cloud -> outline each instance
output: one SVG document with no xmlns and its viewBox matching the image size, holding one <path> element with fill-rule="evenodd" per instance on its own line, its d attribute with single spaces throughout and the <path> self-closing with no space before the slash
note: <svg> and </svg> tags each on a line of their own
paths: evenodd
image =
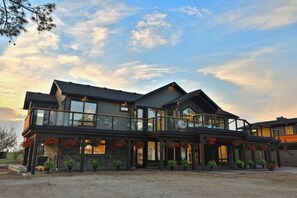
<svg viewBox="0 0 297 198">
<path fill-rule="evenodd" d="M 149 14 L 144 16 L 143 19 L 138 22 L 135 29 L 133 30 L 132 31 L 130 39 L 130 47 L 134 50 L 136 51 L 140 49 L 150 49 L 154 48 L 158 46 L 167 45 L 175 45 L 179 42 L 180 38 L 182 35 L 182 33 L 177 31 L 172 30 L 172 26 L 166 19 L 167 15 L 162 13 L 152 13 L 154 14 Z"/>
<path fill-rule="evenodd" d="M 11 120 L 24 119 L 25 117 L 25 115 L 21 114 L 19 114 L 13 109 L 5 107 L 0 107 L 0 120 Z"/>
<path fill-rule="evenodd" d="M 266 87 L 273 83 L 273 75 L 274 75 L 272 70 L 266 67 L 268 66 L 259 61 L 259 57 L 267 53 L 271 53 L 275 50 L 271 48 L 265 48 L 248 53 L 243 55 L 243 58 L 236 60 L 231 61 L 217 66 L 213 66 L 201 68 L 197 70 L 197 71 L 206 75 L 210 74 L 217 78 L 221 80 L 227 81 L 246 89 L 261 90 Z"/>
<path fill-rule="evenodd" d="M 288 0 L 284 1 L 274 0 L 269 1 L 257 1 L 244 8 L 239 9 L 230 11 L 221 15 L 217 15 L 216 20 L 216 24 L 225 24 L 231 27 L 236 29 L 240 28 L 247 29 L 252 29 L 265 30 L 274 29 L 294 24 L 297 22 L 297 0 Z"/>
<path fill-rule="evenodd" d="M 213 14 L 212 13 L 211 11 L 205 8 L 200 8 L 193 6 L 188 6 L 190 5 L 186 6 L 185 6 L 178 9 L 177 10 L 188 15 L 193 16 L 201 17 L 209 15 Z"/>
<path fill-rule="evenodd" d="M 72 49 L 80 52 L 84 55 L 92 56 L 93 57 L 102 55 L 107 42 L 110 36 L 115 32 L 110 26 L 119 22 L 125 18 L 125 17 L 133 15 L 136 11 L 132 8 L 127 8 L 124 4 L 112 1 L 94 1 L 90 4 L 92 5 L 86 4 L 76 7 L 75 7 L 73 11 L 69 13 L 69 12 L 62 9 L 60 15 L 65 18 L 71 16 L 73 12 L 77 11 L 82 15 L 76 16 L 72 16 L 78 20 L 72 20 L 63 26 L 64 30 L 67 34 L 72 40 L 68 46 Z M 91 10 L 96 10 L 95 12 L 89 11 Z M 92 9 L 89 8 L 93 7 Z"/>
<path fill-rule="evenodd" d="M 296 111 L 297 107 L 296 100 L 297 96 L 296 92 L 297 86 L 295 82 L 294 84 L 295 75 L 292 71 L 290 65 L 283 64 L 281 71 L 278 67 L 280 66 L 273 64 L 274 60 L 274 55 L 279 53 L 279 49 L 273 48 L 266 48 L 258 50 L 252 51 L 238 56 L 233 60 L 214 66 L 203 67 L 198 69 L 197 72 L 209 77 L 209 75 L 221 81 L 229 82 L 232 85 L 236 85 L 232 88 L 232 92 L 219 91 L 217 97 L 222 105 L 222 107 L 228 107 L 228 110 L 251 120 L 256 121 L 274 119 L 278 116 L 282 115 L 288 117 L 296 117 Z M 237 100 L 228 101 L 225 99 L 230 98 L 230 94 L 236 96 Z"/>
<path fill-rule="evenodd" d="M 137 82 L 145 80 L 151 80 L 169 73 L 173 73 L 173 70 L 169 68 L 156 65 L 151 65 L 143 63 L 138 61 L 126 63 L 119 65 L 113 69 L 106 69 L 106 66 L 98 65 L 87 65 L 83 67 L 76 67 L 72 68 L 69 74 L 74 78 L 92 82 L 97 85 L 102 86 L 108 85 L 108 87 L 112 88 L 116 88 L 127 89 L 127 86 L 130 86 Z"/>
</svg>

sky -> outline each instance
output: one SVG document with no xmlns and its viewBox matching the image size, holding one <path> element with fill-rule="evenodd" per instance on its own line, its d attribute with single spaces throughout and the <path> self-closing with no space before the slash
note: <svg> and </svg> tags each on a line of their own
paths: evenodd
<svg viewBox="0 0 297 198">
<path fill-rule="evenodd" d="M 57 27 L 51 32 L 38 33 L 34 25 L 27 26 L 28 32 L 21 34 L 16 40 L 16 46 L 9 43 L 7 38 L 0 38 L 0 125 L 9 124 L 21 131 L 24 118 L 27 112 L 22 109 L 26 91 L 49 93 L 53 80 L 56 79 L 142 93 L 150 91 L 174 81 L 187 91 L 201 89 L 222 108 L 252 122 L 268 120 L 272 120 L 279 116 L 297 117 L 297 57 L 297 0 L 185 0 L 87 0 L 83 1 L 71 0 L 47 1 L 56 3 L 57 7 L 54 13 L 54 19 Z M 42 2 L 32 0 L 33 6 Z"/>
</svg>

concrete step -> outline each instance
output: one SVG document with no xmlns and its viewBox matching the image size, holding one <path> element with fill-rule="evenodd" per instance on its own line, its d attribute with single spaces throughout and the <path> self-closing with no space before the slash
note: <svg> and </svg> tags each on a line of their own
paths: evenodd
<svg viewBox="0 0 297 198">
<path fill-rule="evenodd" d="M 19 173 L 27 173 L 28 171 L 27 172 L 27 167 L 22 165 L 16 164 L 10 164 L 8 167 L 9 170 Z"/>
</svg>

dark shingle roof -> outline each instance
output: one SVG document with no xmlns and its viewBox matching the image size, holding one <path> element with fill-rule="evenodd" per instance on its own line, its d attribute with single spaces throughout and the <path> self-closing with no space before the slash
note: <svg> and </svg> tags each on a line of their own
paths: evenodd
<svg viewBox="0 0 297 198">
<path fill-rule="evenodd" d="M 61 91 L 63 95 L 67 95 L 79 97 L 86 97 L 96 99 L 103 99 L 116 101 L 127 102 L 131 102 L 142 95 L 142 94 L 127 92 L 124 91 L 105 88 L 98 87 L 94 86 L 86 85 L 76 83 L 60 81 L 58 80 L 54 80 L 54 81 L 50 94 L 54 95 L 55 91 L 55 86 Z"/>
<path fill-rule="evenodd" d="M 277 118 L 277 120 L 268 121 L 253 123 L 253 125 L 264 126 L 277 126 L 291 124 L 296 124 L 297 122 L 297 118 L 291 118 L 289 119 L 281 117 L 279 118 Z"/>
<path fill-rule="evenodd" d="M 240 117 L 236 115 L 221 109 L 220 109 L 215 113 L 218 115 L 229 117 L 234 118 L 238 118 Z"/>
<path fill-rule="evenodd" d="M 23 109 L 28 109 L 29 107 L 29 105 L 30 101 L 35 102 L 37 102 L 49 104 L 57 104 L 56 98 L 52 95 L 47 94 L 43 93 L 35 92 L 26 92 L 25 100 Z"/>
</svg>

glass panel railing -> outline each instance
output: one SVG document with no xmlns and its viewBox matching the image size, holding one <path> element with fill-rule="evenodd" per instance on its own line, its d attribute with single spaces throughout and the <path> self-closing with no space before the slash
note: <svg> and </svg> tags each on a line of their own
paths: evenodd
<svg viewBox="0 0 297 198">
<path fill-rule="evenodd" d="M 158 119 L 154 118 L 149 118 L 147 121 L 148 126 L 147 127 L 147 128 L 149 132 L 156 131 L 155 126 L 155 121 Z"/>
<path fill-rule="evenodd" d="M 237 121 L 237 131 L 244 131 L 244 120 L 239 119 L 235 121 Z"/>
<path fill-rule="evenodd" d="M 37 125 L 41 126 L 44 125 L 48 125 L 48 121 L 49 121 L 48 119 L 49 115 L 49 111 L 47 110 L 34 109 L 33 112 L 33 118 L 32 123 L 33 125 Z"/>
<path fill-rule="evenodd" d="M 113 117 L 113 130 L 128 131 L 130 131 L 130 120 L 129 118 L 117 117 Z"/>
<path fill-rule="evenodd" d="M 213 116 L 209 115 L 204 115 L 203 120 L 203 127 L 212 128 L 213 126 Z"/>
<path fill-rule="evenodd" d="M 72 124 L 72 113 L 68 112 L 62 112 L 54 111 L 50 111 L 50 114 L 49 125 L 54 126 L 71 126 Z"/>
<path fill-rule="evenodd" d="M 203 115 L 197 115 L 193 117 L 194 121 L 195 128 L 200 127 L 204 126 L 203 125 Z"/>
<path fill-rule="evenodd" d="M 231 130 L 236 131 L 236 120 L 234 119 L 228 119 L 228 129 Z"/>
<path fill-rule="evenodd" d="M 224 117 L 220 117 L 216 116 L 214 119 L 214 124 L 213 128 L 224 129 L 226 129 L 225 124 L 225 118 Z"/>
<path fill-rule="evenodd" d="M 178 130 L 183 130 L 187 128 L 187 120 L 182 118 L 175 118 L 175 129 Z"/>
<path fill-rule="evenodd" d="M 96 119 L 97 123 L 96 128 L 99 129 L 101 129 L 112 130 L 112 126 L 113 122 L 112 121 L 112 117 L 110 116 L 101 115 L 97 115 L 97 121 Z"/>
</svg>

